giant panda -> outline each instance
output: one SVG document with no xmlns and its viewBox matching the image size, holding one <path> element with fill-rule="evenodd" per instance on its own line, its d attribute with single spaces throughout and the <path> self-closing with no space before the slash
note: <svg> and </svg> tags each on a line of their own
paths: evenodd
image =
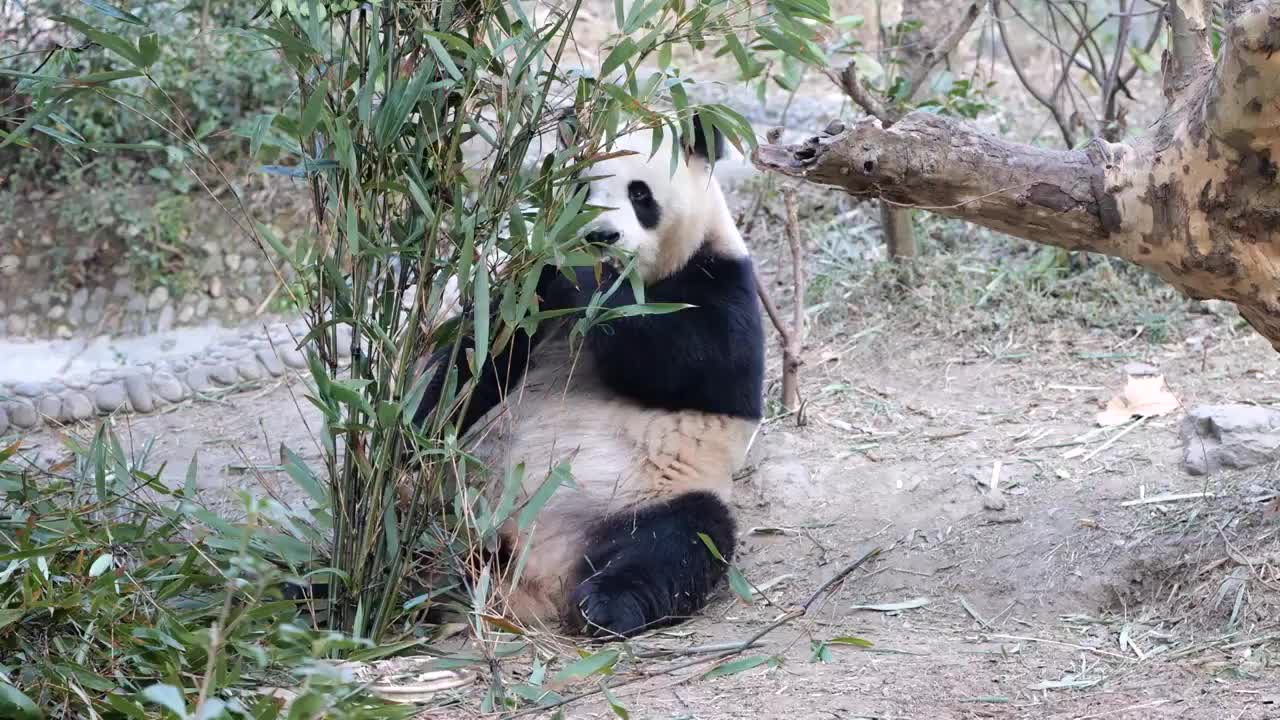
<svg viewBox="0 0 1280 720">
<path fill-rule="evenodd" d="M 529 533 L 519 533 L 514 518 L 500 528 L 500 557 L 524 563 L 517 584 L 506 592 L 508 616 L 526 624 L 561 625 L 571 633 L 601 637 L 629 637 L 652 628 L 675 624 L 702 610 L 734 555 L 736 524 L 731 498 L 732 483 L 763 417 L 764 339 L 751 259 L 712 171 L 712 161 L 724 157 L 724 138 L 714 129 L 709 144 L 696 117 L 691 138 L 681 141 L 679 161 L 672 168 L 670 132 L 656 150 L 647 131 L 618 138 L 610 157 L 589 167 L 587 204 L 604 209 L 585 229 L 588 242 L 614 245 L 630 257 L 643 284 L 646 303 L 680 303 L 692 306 L 667 314 L 619 317 L 595 326 L 574 340 L 569 331 L 580 314 L 543 322 L 531 335 L 517 333 L 501 352 L 488 358 L 463 408 L 439 406 L 451 357 L 459 386 L 471 377 L 465 350 L 474 346 L 468 337 L 434 351 L 423 370 L 433 373 L 414 420 L 422 425 L 436 412 L 449 413 L 467 452 L 489 469 L 486 491 L 495 505 L 508 469 L 524 463 L 520 502 L 535 494 L 555 466 L 569 461 L 573 482 L 559 487 L 543 507 Z M 597 268 L 543 268 L 536 286 L 540 311 L 585 308 L 597 290 L 612 288 L 620 274 L 613 264 L 603 263 Z M 615 308 L 637 302 L 626 279 L 602 305 Z M 699 535 L 706 535 L 720 554 L 718 559 Z"/>
</svg>

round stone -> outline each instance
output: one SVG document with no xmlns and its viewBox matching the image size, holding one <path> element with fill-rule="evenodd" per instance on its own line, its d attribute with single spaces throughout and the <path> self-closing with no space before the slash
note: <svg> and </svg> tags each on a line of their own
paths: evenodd
<svg viewBox="0 0 1280 720">
<path fill-rule="evenodd" d="M 302 369 L 306 367 L 307 363 L 305 357 L 300 351 L 293 349 L 286 349 L 281 352 L 281 357 L 285 365 L 291 368 Z"/>
<path fill-rule="evenodd" d="M 219 385 L 228 386 L 239 383 L 239 377 L 236 368 L 233 364 L 220 364 L 209 367 L 209 378 Z"/>
<path fill-rule="evenodd" d="M 72 392 L 62 397 L 62 410 L 65 417 L 74 420 L 81 421 L 86 420 L 93 416 L 94 412 L 94 406 L 85 394 L 77 392 Z"/>
<path fill-rule="evenodd" d="M 55 305 L 50 308 L 47 314 L 47 318 L 51 320 L 58 320 L 64 317 L 66 313 L 66 308 L 61 305 Z"/>
<path fill-rule="evenodd" d="M 102 317 L 102 309 L 95 305 L 90 305 L 83 310 L 83 319 L 86 324 L 96 324 Z"/>
<path fill-rule="evenodd" d="M 36 409 L 40 416 L 49 420 L 63 420 L 62 413 L 62 404 L 61 399 L 53 395 L 46 395 L 38 400 L 36 404 Z"/>
<path fill-rule="evenodd" d="M 266 374 L 264 368 L 259 364 L 255 358 L 246 358 L 239 361 L 236 366 L 237 371 L 242 378 L 247 381 L 254 381 L 262 379 Z"/>
<path fill-rule="evenodd" d="M 124 386 L 132 407 L 136 412 L 147 413 L 154 411 L 155 405 L 153 395 L 145 377 L 139 373 L 128 375 L 124 380 Z"/>
<path fill-rule="evenodd" d="M 220 277 L 214 277 L 209 281 L 208 292 L 209 296 L 216 298 L 220 298 L 223 293 L 223 283 Z"/>
<path fill-rule="evenodd" d="M 252 309 L 252 303 L 247 298 L 239 297 L 234 300 L 233 308 L 236 313 L 242 315 L 248 314 Z"/>
<path fill-rule="evenodd" d="M 242 273 L 247 275 L 256 272 L 258 268 L 258 260 L 252 256 L 244 259 L 241 269 Z"/>
<path fill-rule="evenodd" d="M 98 410 L 103 413 L 112 413 L 119 409 L 125 404 L 127 396 L 123 383 L 113 382 L 98 386 L 94 392 L 94 401 Z"/>
<path fill-rule="evenodd" d="M 182 385 L 175 376 L 168 372 L 161 371 L 155 373 L 151 379 L 151 383 L 156 395 L 165 401 L 172 403 L 180 402 L 184 398 L 185 394 Z"/>
<path fill-rule="evenodd" d="M 169 289 L 162 285 L 153 289 L 149 295 L 147 301 L 147 310 L 156 311 L 163 307 L 167 302 L 169 298 Z"/>
<path fill-rule="evenodd" d="M 195 307 L 195 312 L 196 316 L 202 318 L 206 317 L 209 311 L 210 303 L 208 297 L 202 297 L 197 303 Z"/>
<path fill-rule="evenodd" d="M 205 392 L 213 387 L 210 381 L 208 368 L 204 366 L 195 366 L 187 371 L 186 378 L 187 385 L 191 388 L 192 392 L 196 393 Z"/>
<path fill-rule="evenodd" d="M 236 253 L 228 253 L 225 257 L 226 266 L 233 271 L 239 270 L 242 262 L 242 259 L 240 255 Z"/>
<path fill-rule="evenodd" d="M 40 423 L 36 408 L 29 400 L 21 399 L 9 403 L 7 408 L 9 423 L 20 429 L 31 429 L 37 427 Z"/>
<path fill-rule="evenodd" d="M 279 376 L 285 374 L 285 368 L 283 363 L 275 353 L 269 349 L 263 348 L 256 351 L 256 358 L 266 370 L 269 373 L 273 376 Z"/>
<path fill-rule="evenodd" d="M 166 304 L 161 310 L 157 322 L 157 329 L 162 332 L 167 331 L 173 328 L 175 316 L 175 312 L 171 304 Z"/>
<path fill-rule="evenodd" d="M 21 260 L 17 255 L 7 254 L 0 258 L 0 274 L 11 276 L 16 274 L 21 264 Z"/>
<path fill-rule="evenodd" d="M 20 382 L 13 385 L 13 392 L 17 395 L 27 397 L 34 397 L 39 396 L 42 392 L 43 388 L 40 383 L 32 382 Z"/>
<path fill-rule="evenodd" d="M 195 314 L 195 308 L 190 305 L 184 305 L 177 315 L 177 323 L 181 324 L 185 324 L 191 321 Z"/>
</svg>

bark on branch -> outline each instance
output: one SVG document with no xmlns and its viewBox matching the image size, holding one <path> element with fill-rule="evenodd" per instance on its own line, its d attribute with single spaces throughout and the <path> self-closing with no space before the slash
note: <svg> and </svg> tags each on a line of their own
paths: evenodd
<svg viewBox="0 0 1280 720">
<path fill-rule="evenodd" d="M 752 156 L 758 168 L 959 218 L 1037 242 L 1120 257 L 1149 268 L 1194 299 L 1220 298 L 1237 304 L 1243 316 L 1280 351 L 1280 46 L 1280 0 L 1234 2 L 1217 65 L 1201 65 L 1180 87 L 1163 118 L 1141 138 L 1122 144 L 1096 139 L 1083 150 L 1052 150 L 1019 144 L 981 133 L 963 121 L 925 113 L 912 113 L 888 128 L 875 118 L 864 119 L 833 138 L 813 138 L 799 145 L 761 145 Z M 1171 13 L 1187 19 L 1200 2 L 1171 3 Z M 1197 49 L 1183 57 L 1199 57 Z"/>
</svg>

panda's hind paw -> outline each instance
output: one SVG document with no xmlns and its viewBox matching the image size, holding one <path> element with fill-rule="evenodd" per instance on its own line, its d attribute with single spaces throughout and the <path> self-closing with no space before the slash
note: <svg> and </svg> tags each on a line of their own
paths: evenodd
<svg viewBox="0 0 1280 720">
<path fill-rule="evenodd" d="M 600 637 L 631 637 L 656 625 L 661 619 L 652 611 L 650 594 L 630 583 L 620 583 L 607 577 L 583 581 L 572 594 L 571 603 L 575 611 L 570 623 L 585 634 Z"/>
</svg>

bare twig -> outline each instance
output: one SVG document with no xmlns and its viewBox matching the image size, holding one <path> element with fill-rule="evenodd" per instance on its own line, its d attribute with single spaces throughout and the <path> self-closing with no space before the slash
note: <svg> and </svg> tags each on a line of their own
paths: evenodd
<svg viewBox="0 0 1280 720">
<path fill-rule="evenodd" d="M 805 316 L 805 289 L 804 258 L 794 188 L 784 187 L 782 193 L 786 210 L 786 235 L 792 255 L 794 290 L 792 326 L 789 333 L 783 335 L 783 359 L 782 400 L 784 408 L 789 412 L 796 412 L 800 407 L 798 373 L 802 362 L 801 355 Z M 803 419 L 798 417 L 798 422 L 803 423 Z"/>
<path fill-rule="evenodd" d="M 866 112 L 879 120 L 887 126 L 893 122 L 893 118 L 883 104 L 868 92 L 857 76 L 855 63 L 850 62 L 839 75 L 833 71 L 827 71 L 827 76 L 856 104 Z"/>
<path fill-rule="evenodd" d="M 941 61 L 953 52 L 972 27 L 981 12 L 980 3 L 972 2 L 953 28 L 931 48 L 924 55 L 913 69 L 909 78 L 908 91 L 908 99 L 914 96 L 930 71 Z"/>
<path fill-rule="evenodd" d="M 1001 0 L 993 0 L 992 6 L 996 25 L 1010 65 L 1021 84 L 1033 98 L 1049 111 L 1058 127 L 1068 147 L 1074 147 L 1076 138 L 1074 131 L 1068 117 L 1054 97 L 1044 95 L 1031 81 L 1027 76 L 1020 62 L 1008 41 L 1004 19 L 1000 14 Z"/>
</svg>

